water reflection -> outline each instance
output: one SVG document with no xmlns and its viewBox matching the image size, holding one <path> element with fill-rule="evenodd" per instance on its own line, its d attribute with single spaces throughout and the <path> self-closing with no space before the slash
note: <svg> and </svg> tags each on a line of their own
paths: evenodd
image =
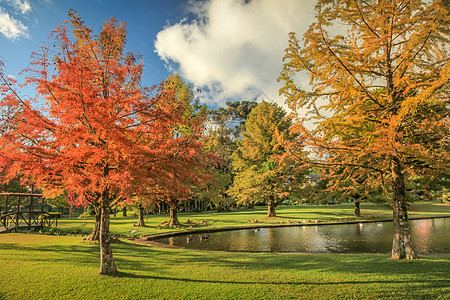
<svg viewBox="0 0 450 300">
<path fill-rule="evenodd" d="M 368 223 L 333 225 L 307 226 L 264 228 L 218 232 L 205 234 L 195 234 L 159 239 L 158 242 L 176 246 L 195 249 L 239 251 L 299 252 L 362 252 L 385 253 L 391 252 L 393 228 L 392 221 L 383 223 Z M 417 251 L 421 253 L 450 253 L 450 241 L 448 234 L 450 227 L 450 218 L 416 220 L 410 221 L 412 240 Z"/>
</svg>

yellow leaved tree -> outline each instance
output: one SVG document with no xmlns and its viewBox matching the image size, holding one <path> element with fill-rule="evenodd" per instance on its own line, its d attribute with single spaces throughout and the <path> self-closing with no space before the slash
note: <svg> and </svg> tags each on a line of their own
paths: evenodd
<svg viewBox="0 0 450 300">
<path fill-rule="evenodd" d="M 408 220 L 405 184 L 413 174 L 431 178 L 448 171 L 449 161 L 448 141 L 449 135 L 449 80 L 450 68 L 448 55 L 449 47 L 449 7 L 440 1 L 360 0 L 319 0 L 315 8 L 315 21 L 304 35 L 302 44 L 294 33 L 290 33 L 289 46 L 285 52 L 283 68 L 280 79 L 284 84 L 280 91 L 295 112 L 308 111 L 303 117 L 299 115 L 294 129 L 301 132 L 302 141 L 315 151 L 313 164 L 325 167 L 331 179 L 330 183 L 337 189 L 342 181 L 353 181 L 355 190 L 362 185 L 381 186 L 393 209 L 394 232 L 392 254 L 393 259 L 413 259 L 417 257 L 411 241 Z M 315 122 L 314 129 L 307 129 L 304 125 L 307 120 Z"/>
</svg>

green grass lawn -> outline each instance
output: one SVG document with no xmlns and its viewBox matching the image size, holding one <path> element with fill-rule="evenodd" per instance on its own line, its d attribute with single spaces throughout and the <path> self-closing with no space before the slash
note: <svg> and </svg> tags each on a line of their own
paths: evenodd
<svg viewBox="0 0 450 300">
<path fill-rule="evenodd" d="M 184 224 L 188 219 L 195 222 L 207 220 L 207 225 L 190 228 L 188 226 L 176 229 L 158 228 L 158 225 L 168 220 L 169 216 L 167 214 L 157 215 L 150 215 L 145 220 L 147 227 L 134 227 L 133 224 L 137 222 L 137 218 L 133 216 L 122 217 L 122 213 L 118 213 L 116 217 L 111 216 L 111 232 L 113 235 L 126 236 L 132 236 L 131 231 L 137 231 L 134 236 L 142 236 L 161 233 L 191 229 L 216 228 L 248 226 L 256 226 L 278 224 L 282 223 L 287 225 L 291 222 L 298 222 L 319 220 L 323 223 L 348 221 L 371 220 L 381 220 L 392 219 L 392 209 L 385 205 L 381 205 L 370 203 L 362 203 L 361 207 L 362 219 L 356 219 L 353 217 L 354 209 L 354 204 L 350 203 L 335 205 L 303 205 L 281 206 L 277 208 L 277 218 L 266 218 L 267 208 L 263 206 L 259 206 L 254 209 L 246 210 L 236 210 L 229 212 L 216 213 L 211 211 L 198 213 L 179 213 L 179 221 Z M 430 202 L 419 202 L 409 207 L 409 218 L 445 216 L 450 216 L 450 205 Z M 94 221 L 91 217 L 83 227 L 83 219 L 63 219 L 58 221 L 58 229 L 68 232 L 81 232 L 87 235 L 92 229 Z M 258 220 L 257 224 L 249 222 L 247 220 Z"/>
<path fill-rule="evenodd" d="M 450 292 L 450 255 L 427 255 L 416 261 L 392 261 L 388 255 L 374 254 L 294 254 L 234 253 L 164 249 L 122 241 L 113 245 L 116 263 L 121 273 L 118 277 L 101 276 L 96 274 L 99 264 L 98 245 L 79 242 L 81 237 L 69 236 L 52 236 L 8 233 L 0 236 L 0 299 L 7 299 L 339 299 L 448 299 Z"/>
<path fill-rule="evenodd" d="M 114 258 L 121 275 L 113 277 L 98 275 L 99 263 L 99 245 L 83 243 L 81 236 L 62 236 L 16 233 L 0 234 L 0 299 L 450 299 L 450 254 L 436 255 L 422 255 L 418 261 L 395 261 L 385 254 L 285 254 L 263 253 L 237 253 L 180 249 L 167 249 L 133 243 L 125 239 L 113 245 Z M 346 204 L 334 206 L 317 206 L 313 205 L 287 206 L 278 209 L 279 218 L 270 222 L 285 222 L 289 220 L 351 218 L 353 207 Z M 249 225 L 248 218 L 269 222 L 265 217 L 265 207 L 253 210 L 225 213 L 180 214 L 181 221 L 207 219 L 210 226 L 220 227 Z M 409 216 L 418 217 L 450 215 L 450 207 L 431 203 L 420 203 L 411 207 Z M 391 214 L 388 208 L 371 204 L 363 204 L 363 215 L 367 218 L 389 218 Z M 112 219 L 112 232 L 116 234 L 126 233 L 136 228 L 131 226 L 137 219 L 117 217 Z M 167 219 L 167 215 L 149 217 L 147 222 L 150 226 L 140 230 L 140 234 L 159 233 L 168 229 L 158 229 L 157 225 Z M 82 220 L 65 220 L 59 224 L 67 230 L 78 226 L 89 232 L 90 226 L 82 226 Z"/>
</svg>

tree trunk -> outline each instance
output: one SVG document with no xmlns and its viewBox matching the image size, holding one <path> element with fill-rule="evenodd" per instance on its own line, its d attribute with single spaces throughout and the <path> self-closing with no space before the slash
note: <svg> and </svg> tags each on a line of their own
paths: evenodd
<svg viewBox="0 0 450 300">
<path fill-rule="evenodd" d="M 102 196 L 101 211 L 100 234 L 100 265 L 99 274 L 104 275 L 113 275 L 119 273 L 114 263 L 111 245 L 111 238 L 109 229 L 110 221 L 110 207 L 109 190 L 104 191 Z"/>
<path fill-rule="evenodd" d="M 412 246 L 407 212 L 405 187 L 404 178 L 400 161 L 397 157 L 394 157 L 391 163 L 391 169 L 393 184 L 393 219 L 394 233 L 393 238 L 392 259 L 416 259 L 417 257 L 416 253 Z"/>
<path fill-rule="evenodd" d="M 182 225 L 181 224 L 178 219 L 177 215 L 177 211 L 176 207 L 171 207 L 169 208 L 170 218 L 168 226 L 170 227 L 174 227 Z"/>
<path fill-rule="evenodd" d="M 275 210 L 276 204 L 272 197 L 268 203 L 268 210 L 267 217 L 276 217 L 276 213 Z"/>
<path fill-rule="evenodd" d="M 140 226 L 145 227 L 144 216 L 144 208 L 142 204 L 139 204 L 138 207 L 138 223 L 137 221 L 136 226 L 140 227 L 142 227 Z"/>
<path fill-rule="evenodd" d="M 194 202 L 194 208 L 193 208 L 195 212 L 199 212 L 200 211 L 198 203 L 198 200 L 195 199 Z"/>
<path fill-rule="evenodd" d="M 94 205 L 93 205 L 95 213 L 95 221 L 94 226 L 92 232 L 85 240 L 90 241 L 95 241 L 99 242 L 100 240 L 100 233 L 101 213 L 101 208 L 100 204 L 96 204 Z"/>
<path fill-rule="evenodd" d="M 360 202 L 359 200 L 355 200 L 355 207 L 354 214 L 356 218 L 360 218 L 361 217 L 360 208 Z"/>
<path fill-rule="evenodd" d="M 123 214 L 123 217 L 126 217 L 127 215 L 127 209 L 125 205 L 122 210 Z"/>
</svg>

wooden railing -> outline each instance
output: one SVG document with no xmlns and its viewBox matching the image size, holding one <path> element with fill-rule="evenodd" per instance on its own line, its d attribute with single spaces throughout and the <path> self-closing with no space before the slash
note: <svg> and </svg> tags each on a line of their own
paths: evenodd
<svg viewBox="0 0 450 300">
<path fill-rule="evenodd" d="M 44 213 L 34 211 L 28 212 L 17 212 L 13 211 L 5 214 L 0 214 L 0 222 L 3 227 L 8 231 L 12 230 L 16 230 L 20 228 L 36 228 L 51 227 L 54 223 L 57 227 L 57 217 L 47 212 L 42 212 Z"/>
<path fill-rule="evenodd" d="M 38 228 L 49 227 L 53 225 L 57 226 L 57 216 L 48 212 L 43 211 L 45 203 L 42 194 L 18 193 L 0 193 L 0 198 L 4 200 L 4 205 L 1 207 L 5 209 L 0 214 L 0 232 L 15 230 L 16 231 L 21 228 Z M 13 205 L 9 205 L 12 197 L 16 197 L 17 201 Z M 27 198 L 28 199 L 27 203 L 24 203 L 23 198 Z M 39 208 L 38 209 L 34 209 L 35 204 L 38 204 Z M 36 198 L 41 199 L 35 202 Z"/>
</svg>

